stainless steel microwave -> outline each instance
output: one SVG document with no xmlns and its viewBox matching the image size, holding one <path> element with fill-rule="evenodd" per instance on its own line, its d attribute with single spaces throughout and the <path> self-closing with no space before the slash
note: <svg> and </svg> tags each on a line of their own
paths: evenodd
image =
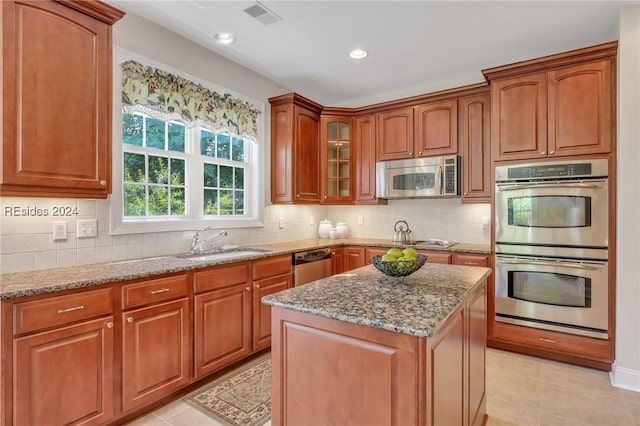
<svg viewBox="0 0 640 426">
<path fill-rule="evenodd" d="M 376 197 L 386 199 L 419 198 L 450 197 L 459 197 L 459 156 L 455 155 L 428 157 L 415 159 L 384 161 L 376 162 Z"/>
</svg>

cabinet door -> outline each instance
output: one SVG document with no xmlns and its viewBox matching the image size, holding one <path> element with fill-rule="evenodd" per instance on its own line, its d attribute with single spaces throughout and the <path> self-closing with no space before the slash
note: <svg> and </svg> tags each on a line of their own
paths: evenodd
<svg viewBox="0 0 640 426">
<path fill-rule="evenodd" d="M 467 300 L 467 314 L 468 360 L 468 412 L 470 425 L 481 425 L 486 411 L 485 404 L 486 352 L 487 333 L 486 310 L 486 294 L 485 287 L 479 290 Z"/>
<path fill-rule="evenodd" d="M 274 204 L 281 203 L 289 203 L 293 202 L 293 157 L 293 104 L 284 104 L 271 107 L 271 199 Z"/>
<path fill-rule="evenodd" d="M 383 255 L 387 253 L 388 249 L 386 248 L 366 248 L 365 253 L 365 264 L 371 264 L 371 258 L 377 255 Z"/>
<path fill-rule="evenodd" d="M 293 176 L 294 184 L 295 202 L 320 202 L 321 196 L 320 181 L 320 116 L 314 112 L 298 106 L 294 106 L 294 116 L 295 120 L 293 168 L 294 172 Z"/>
<path fill-rule="evenodd" d="M 490 171 L 491 167 L 490 152 L 491 145 L 490 134 L 490 94 L 463 98 L 458 101 L 459 109 L 459 130 L 462 170 L 462 202 L 490 202 L 491 192 L 491 180 Z"/>
<path fill-rule="evenodd" d="M 267 347 L 271 344 L 271 306 L 261 303 L 263 297 L 272 294 L 285 290 L 292 287 L 292 276 L 288 274 L 257 281 L 253 282 L 253 336 L 252 349 L 255 351 Z"/>
<path fill-rule="evenodd" d="M 114 411 L 113 398 L 113 345 L 114 333 L 112 317 L 107 317 L 24 337 L 14 339 L 14 408 L 13 425 L 56 425 L 77 424 L 90 425 L 107 423 L 113 417 Z"/>
<path fill-rule="evenodd" d="M 343 249 L 344 253 L 344 265 L 343 272 L 358 268 L 365 266 L 365 249 L 361 247 L 347 247 Z"/>
<path fill-rule="evenodd" d="M 354 154 L 352 117 L 321 116 L 321 155 L 320 159 L 322 180 L 322 203 L 329 204 L 351 204 L 354 199 L 354 183 L 353 172 L 354 166 L 353 162 Z"/>
<path fill-rule="evenodd" d="M 188 383 L 190 378 L 189 373 L 190 360 L 189 309 L 188 298 L 122 313 L 123 325 L 122 381 L 123 391 L 122 405 L 125 412 L 152 402 Z"/>
<path fill-rule="evenodd" d="M 424 251 L 420 250 L 419 253 L 427 256 L 427 263 L 449 264 L 453 264 L 453 253 L 447 252 L 428 251 Z"/>
<path fill-rule="evenodd" d="M 251 352 L 251 292 L 250 281 L 241 284 L 197 295 L 194 298 L 194 344 L 195 376 L 200 377 L 228 365 L 232 362 L 245 356 Z"/>
<path fill-rule="evenodd" d="M 458 150 L 458 124 L 457 101 L 454 100 L 440 102 L 427 104 L 416 107 L 415 112 L 415 136 L 414 144 L 417 157 L 451 154 L 457 154 Z"/>
<path fill-rule="evenodd" d="M 615 88 L 612 82 L 612 64 L 610 59 L 568 67 L 549 72 L 548 103 L 548 156 L 559 156 L 607 153 L 611 152 L 612 128 L 614 119 L 613 102 L 613 92 Z"/>
<path fill-rule="evenodd" d="M 21 3 L 6 1 L 3 5 L 3 57 L 4 87 L 2 191 L 4 195 L 21 195 L 105 198 L 111 191 L 111 26 L 79 11 L 52 1 Z M 98 4 L 96 11 L 103 8 Z"/>
<path fill-rule="evenodd" d="M 355 192 L 355 204 L 369 204 L 386 203 L 386 200 L 378 200 L 376 197 L 376 173 L 375 169 L 376 157 L 376 124 L 374 114 L 355 118 L 354 140 L 355 144 L 355 167 L 356 171 Z"/>
<path fill-rule="evenodd" d="M 547 156 L 547 73 L 539 73 L 525 76 L 493 81 L 491 89 L 492 127 L 491 131 L 492 145 L 492 160 L 500 160 L 542 158 Z"/>
<path fill-rule="evenodd" d="M 414 111 L 412 107 L 396 110 L 378 113 L 376 115 L 377 137 L 377 161 L 409 158 L 413 158 L 414 136 Z"/>
<path fill-rule="evenodd" d="M 340 274 L 340 273 L 344 272 L 344 250 L 341 248 L 337 249 L 331 249 L 332 271 L 332 275 Z"/>
</svg>

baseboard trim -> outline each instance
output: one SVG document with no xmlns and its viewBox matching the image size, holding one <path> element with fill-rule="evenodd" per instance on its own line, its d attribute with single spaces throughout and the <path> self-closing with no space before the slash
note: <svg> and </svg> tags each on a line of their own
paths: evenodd
<svg viewBox="0 0 640 426">
<path fill-rule="evenodd" d="M 611 382 L 613 386 L 638 392 L 640 392 L 640 371 L 634 370 L 627 368 L 615 366 L 615 362 L 610 373 L 609 372 Z"/>
</svg>

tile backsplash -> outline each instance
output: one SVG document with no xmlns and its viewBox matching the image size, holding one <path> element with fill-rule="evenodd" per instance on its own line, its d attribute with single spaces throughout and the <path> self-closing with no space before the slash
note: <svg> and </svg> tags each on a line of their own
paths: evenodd
<svg viewBox="0 0 640 426">
<path fill-rule="evenodd" d="M 5 273 L 142 258 L 183 253 L 188 252 L 193 231 L 166 232 L 120 235 L 109 235 L 109 200 L 48 199 L 13 197 L 0 197 L 0 272 Z M 318 222 L 328 218 L 335 225 L 340 221 L 348 223 L 350 237 L 391 239 L 395 222 L 402 219 L 408 222 L 414 239 L 436 238 L 475 243 L 490 243 L 490 229 L 481 224 L 490 214 L 490 204 L 461 204 L 458 199 L 391 200 L 387 206 L 361 206 L 271 205 L 264 209 L 263 228 L 227 229 L 228 235 L 222 242 L 241 245 L 300 239 L 317 238 Z M 98 238 L 77 238 L 76 225 L 78 220 L 98 219 Z M 53 241 L 53 224 L 56 220 L 66 222 L 67 239 L 58 241 Z M 284 224 L 280 228 L 280 217 Z"/>
</svg>

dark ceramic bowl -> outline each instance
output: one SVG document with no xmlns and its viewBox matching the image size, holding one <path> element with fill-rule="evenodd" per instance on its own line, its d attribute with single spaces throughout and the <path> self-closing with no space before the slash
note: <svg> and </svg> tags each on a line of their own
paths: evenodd
<svg viewBox="0 0 640 426">
<path fill-rule="evenodd" d="M 381 255 L 377 255 L 371 258 L 373 264 L 379 271 L 388 276 L 397 277 L 402 277 L 410 275 L 422 267 L 426 263 L 427 256 L 418 253 L 417 260 L 411 260 L 383 261 Z"/>
</svg>

